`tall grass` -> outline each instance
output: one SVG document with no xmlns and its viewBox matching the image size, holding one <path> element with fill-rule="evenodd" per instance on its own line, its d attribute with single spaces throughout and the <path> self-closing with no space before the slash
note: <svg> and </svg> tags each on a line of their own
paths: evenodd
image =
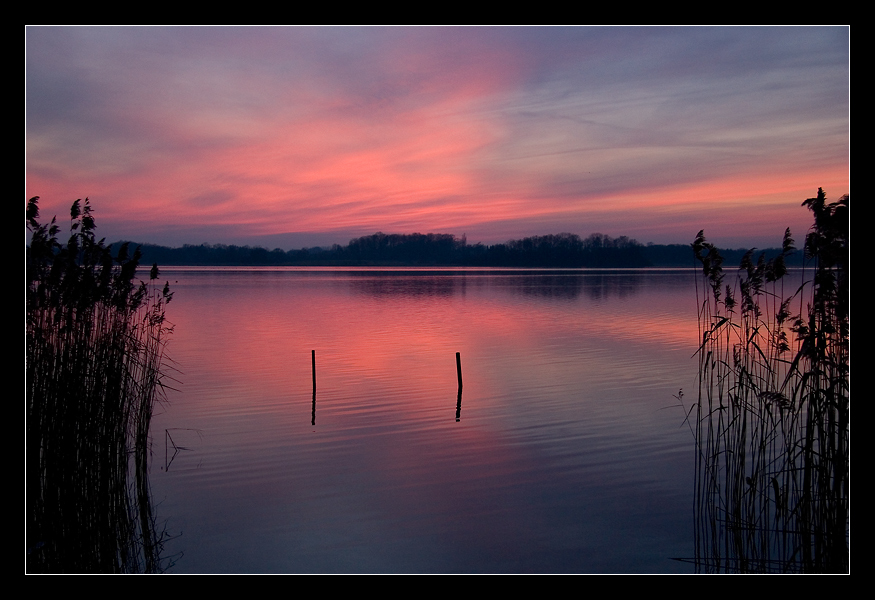
<svg viewBox="0 0 875 600">
<path fill-rule="evenodd" d="M 817 196 L 802 203 L 814 213 L 814 224 L 805 239 L 806 269 L 801 287 L 786 290 L 785 258 L 795 250 L 789 229 L 785 234 L 782 254 L 769 262 L 748 252 L 732 285 L 725 282 L 720 253 L 699 233 L 692 247 L 702 266 L 702 286 L 698 286 L 700 335 L 698 400 L 690 413 L 698 450 L 695 506 L 697 566 L 703 572 L 847 572 L 849 568 L 849 440 L 848 195 L 830 204 L 821 188 Z"/>
<path fill-rule="evenodd" d="M 164 307 L 171 297 L 168 285 L 157 287 L 158 268 L 153 266 L 149 283 L 137 280 L 139 250 L 130 255 L 126 244 L 113 256 L 110 248 L 94 237 L 95 226 L 88 200 L 75 202 L 71 208 L 70 236 L 65 246 L 59 243 L 57 223 L 40 224 L 37 197 L 28 202 L 26 220 L 33 239 L 27 251 L 26 337 L 27 451 L 27 568 L 29 572 L 160 572 L 163 536 L 157 532 L 151 506 L 148 481 L 149 429 L 153 406 L 162 391 L 162 362 L 165 339 L 172 329 L 165 320 Z"/>
</svg>

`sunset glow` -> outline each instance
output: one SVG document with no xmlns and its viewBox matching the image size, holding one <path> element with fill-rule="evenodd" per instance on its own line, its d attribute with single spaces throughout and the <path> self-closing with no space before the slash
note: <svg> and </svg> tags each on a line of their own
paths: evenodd
<svg viewBox="0 0 875 600">
<path fill-rule="evenodd" d="M 700 228 L 716 243 L 733 247 L 778 245 L 787 226 L 801 240 L 811 217 L 799 204 L 823 186 L 831 200 L 849 192 L 849 29 L 845 27 L 415 27 L 27 27 L 26 32 L 26 197 L 40 195 L 43 215 L 65 217 L 72 199 L 90 197 L 103 237 L 178 246 L 186 243 L 247 244 L 286 249 L 340 243 L 379 231 L 466 234 L 469 243 L 493 243 L 526 236 L 563 232 L 632 237 L 643 243 L 689 243 Z"/>
</svg>

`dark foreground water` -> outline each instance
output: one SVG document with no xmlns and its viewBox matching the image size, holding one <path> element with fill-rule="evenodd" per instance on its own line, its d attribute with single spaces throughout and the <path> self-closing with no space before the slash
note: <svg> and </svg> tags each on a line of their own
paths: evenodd
<svg viewBox="0 0 875 600">
<path fill-rule="evenodd" d="M 152 487 L 158 518 L 175 538 L 166 545 L 176 573 L 418 572 L 425 573 L 692 573 L 692 567 L 672 557 L 693 557 L 693 440 L 675 396 L 681 387 L 693 397 L 696 384 L 696 298 L 692 271 L 288 270 L 166 270 L 175 295 L 167 316 L 177 326 L 167 350 L 179 372 L 153 422 Z M 459 402 L 455 353 L 461 353 L 464 388 Z M 310 351 L 316 350 L 317 389 L 314 403 Z"/>
</svg>

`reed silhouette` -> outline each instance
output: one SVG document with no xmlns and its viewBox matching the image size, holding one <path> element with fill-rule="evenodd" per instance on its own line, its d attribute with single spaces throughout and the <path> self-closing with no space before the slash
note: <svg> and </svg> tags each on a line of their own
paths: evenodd
<svg viewBox="0 0 875 600">
<path fill-rule="evenodd" d="M 54 218 L 48 225 L 39 223 L 38 196 L 28 201 L 26 224 L 32 235 L 26 260 L 27 532 L 27 572 L 82 573 L 156 572 L 167 566 L 160 558 L 165 536 L 156 529 L 148 482 L 149 428 L 154 404 L 162 395 L 162 360 L 166 337 L 172 329 L 165 319 L 165 307 L 172 297 L 168 286 L 157 286 L 158 268 L 152 266 L 149 284 L 135 277 L 141 254 L 122 244 L 115 256 L 102 240 L 95 240 L 95 225 L 88 199 L 72 203 L 69 238 L 65 246 L 58 241 L 59 228 Z"/>
<path fill-rule="evenodd" d="M 782 253 L 769 261 L 748 252 L 734 284 L 726 284 L 721 256 L 700 231 L 692 246 L 702 267 L 702 286 L 697 285 L 700 331 L 698 400 L 687 414 L 698 446 L 695 505 L 697 569 L 704 572 L 733 572 L 848 573 L 849 566 L 849 434 L 848 195 L 830 204 L 821 188 L 816 196 L 802 203 L 812 211 L 815 221 L 805 240 L 806 267 L 801 288 L 785 290 L 786 258 L 795 250 L 789 229 L 785 232 Z"/>
</svg>

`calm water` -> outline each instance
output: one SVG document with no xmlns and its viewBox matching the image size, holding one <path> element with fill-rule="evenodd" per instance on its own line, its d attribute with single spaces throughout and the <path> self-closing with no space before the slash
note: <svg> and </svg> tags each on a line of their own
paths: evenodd
<svg viewBox="0 0 875 600">
<path fill-rule="evenodd" d="M 154 454 L 152 485 L 158 516 L 176 538 L 168 544 L 169 553 L 183 553 L 170 572 L 490 572 L 586 573 L 691 572 L 693 567 L 670 558 L 693 556 L 693 440 L 675 396 L 681 387 L 692 397 L 696 383 L 696 302 L 692 271 L 300 270 L 165 270 L 175 294 L 167 314 L 176 327 L 167 351 L 179 370 L 168 400 L 153 420 Z M 464 388 L 459 406 L 455 353 L 461 353 Z M 317 389 L 314 407 L 310 351 L 316 350 Z M 165 450 L 168 433 L 182 451 Z"/>
</svg>

